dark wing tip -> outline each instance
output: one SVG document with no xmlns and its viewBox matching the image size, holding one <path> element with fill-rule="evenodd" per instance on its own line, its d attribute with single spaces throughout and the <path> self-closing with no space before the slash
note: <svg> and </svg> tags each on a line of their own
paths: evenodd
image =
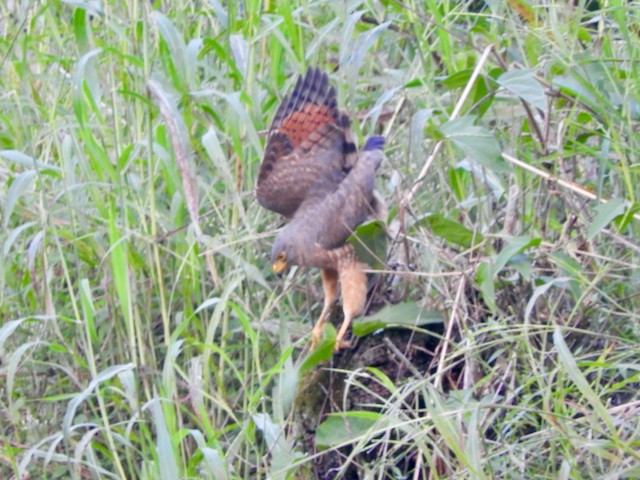
<svg viewBox="0 0 640 480">
<path fill-rule="evenodd" d="M 365 144 L 363 149 L 364 151 L 381 150 L 384 146 L 385 142 L 385 138 L 379 135 L 375 135 L 368 138 Z"/>
</svg>

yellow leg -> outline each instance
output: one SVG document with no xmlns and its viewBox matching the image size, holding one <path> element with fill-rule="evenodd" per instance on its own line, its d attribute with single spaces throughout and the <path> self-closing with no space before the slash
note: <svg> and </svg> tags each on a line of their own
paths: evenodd
<svg viewBox="0 0 640 480">
<path fill-rule="evenodd" d="M 338 291 L 338 273 L 332 269 L 321 269 L 321 275 L 324 293 L 324 302 L 321 314 L 312 331 L 312 337 L 311 350 L 315 349 L 322 340 L 323 331 L 334 303 L 337 297 Z"/>
<path fill-rule="evenodd" d="M 342 288 L 343 307 L 344 319 L 336 338 L 336 352 L 342 348 L 349 346 L 349 342 L 344 341 L 343 339 L 353 319 L 361 313 L 365 307 L 367 290 L 367 277 L 363 270 L 365 264 L 355 261 L 342 266 L 339 273 L 340 281 Z"/>
</svg>

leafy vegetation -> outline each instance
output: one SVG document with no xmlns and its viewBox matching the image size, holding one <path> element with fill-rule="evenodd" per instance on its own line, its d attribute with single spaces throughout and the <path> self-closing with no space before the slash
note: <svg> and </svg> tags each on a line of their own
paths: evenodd
<svg viewBox="0 0 640 480">
<path fill-rule="evenodd" d="M 632 2 L 485 2 L 409 1 L 211 2 L 8 2 L 1 5 L 0 218 L 0 478 L 244 478 L 635 478 L 640 476 L 640 245 L 640 135 L 640 12 Z M 329 71 L 360 140 L 375 132 L 387 136 L 386 158 L 377 186 L 388 205 L 386 258 L 376 267 L 379 282 L 370 314 L 354 327 L 360 337 L 353 350 L 331 357 L 331 346 L 309 356 L 305 348 L 322 301 L 317 272 L 293 269 L 282 280 L 271 275 L 268 254 L 279 219 L 257 205 L 252 192 L 263 147 L 263 135 L 281 99 L 309 64 Z M 380 258 L 379 225 L 374 224 L 373 252 Z"/>
</svg>

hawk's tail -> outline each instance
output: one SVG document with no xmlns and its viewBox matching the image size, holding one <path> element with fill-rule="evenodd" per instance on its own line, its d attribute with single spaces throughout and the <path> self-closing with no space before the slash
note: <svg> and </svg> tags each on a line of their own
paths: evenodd
<svg viewBox="0 0 640 480">
<path fill-rule="evenodd" d="M 363 149 L 364 151 L 381 150 L 384 146 L 385 142 L 385 138 L 383 136 L 375 135 L 368 138 L 365 144 Z"/>
</svg>

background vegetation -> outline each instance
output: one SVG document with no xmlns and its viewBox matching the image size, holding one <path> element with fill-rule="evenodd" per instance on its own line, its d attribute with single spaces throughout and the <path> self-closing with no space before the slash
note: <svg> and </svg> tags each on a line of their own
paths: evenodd
<svg viewBox="0 0 640 480">
<path fill-rule="evenodd" d="M 0 477 L 5 478 L 356 478 L 637 478 L 640 474 L 640 313 L 639 185 L 640 11 L 631 1 L 465 2 L 431 0 L 183 2 L 7 2 L 0 5 L 0 204 Z M 382 323 L 410 323 L 435 311 L 444 324 L 430 368 L 408 365 L 409 374 L 399 382 L 373 367 L 346 373 L 345 398 L 369 379 L 375 399 L 340 416 L 318 416 L 310 444 L 300 440 L 294 395 L 310 329 L 322 303 L 316 271 L 293 270 L 283 280 L 272 277 L 268 262 L 271 239 L 281 220 L 258 206 L 252 192 L 263 147 L 263 135 L 281 99 L 309 64 L 329 71 L 359 138 L 380 131 L 389 139 L 378 187 L 389 204 L 387 261 L 381 272 L 387 300 L 399 305 Z M 330 469 L 318 467 L 331 452 L 339 459 Z M 333 365 L 329 362 L 310 367 L 314 372 Z M 415 333 L 429 331 L 429 325 L 417 325 Z"/>
</svg>

